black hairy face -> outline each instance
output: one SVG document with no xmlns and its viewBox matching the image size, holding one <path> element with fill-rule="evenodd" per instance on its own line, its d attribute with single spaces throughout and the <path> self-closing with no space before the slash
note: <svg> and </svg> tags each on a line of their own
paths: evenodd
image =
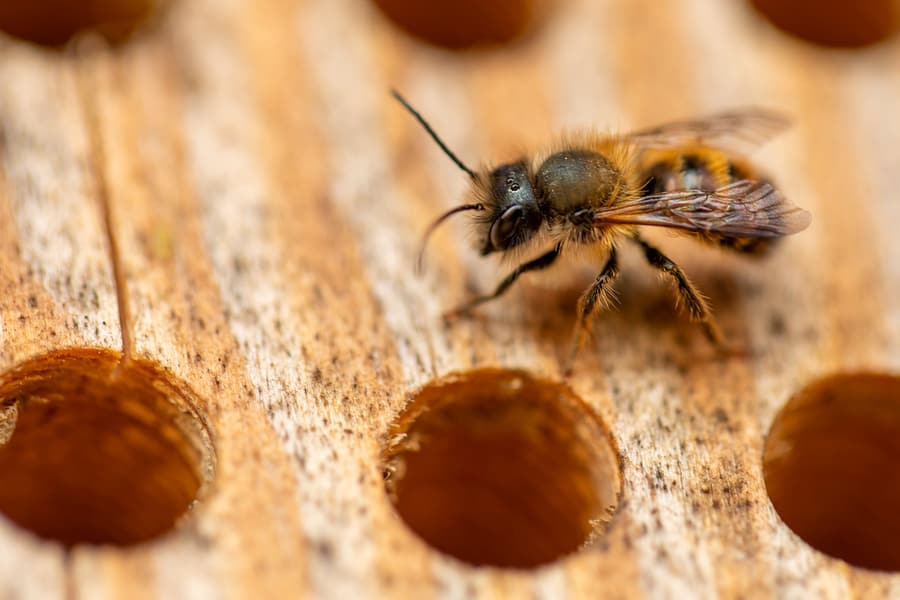
<svg viewBox="0 0 900 600">
<path fill-rule="evenodd" d="M 543 220 L 539 205 L 524 162 L 520 161 L 499 166 L 489 174 L 488 187 L 490 196 L 487 202 L 488 213 L 480 220 L 487 231 L 483 238 L 481 251 L 482 255 L 510 249 L 531 239 L 540 227 Z"/>
</svg>

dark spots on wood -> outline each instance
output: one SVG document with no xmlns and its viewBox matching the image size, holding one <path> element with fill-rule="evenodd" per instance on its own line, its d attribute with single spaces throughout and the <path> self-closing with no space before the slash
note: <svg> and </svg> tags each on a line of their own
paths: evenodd
<svg viewBox="0 0 900 600">
<path fill-rule="evenodd" d="M 203 550 L 208 550 L 214 546 L 214 538 L 212 537 L 203 530 L 195 526 L 191 526 L 191 530 L 192 538 L 199 548 Z"/>
<path fill-rule="evenodd" d="M 314 541 L 313 545 L 317 553 L 321 555 L 324 558 L 328 560 L 332 559 L 334 555 L 334 548 L 333 544 L 329 541 L 325 540 L 318 540 Z"/>
<path fill-rule="evenodd" d="M 656 467 L 654 472 L 653 477 L 650 483 L 653 488 L 662 491 L 668 491 L 668 487 L 666 483 L 664 474 L 660 467 Z"/>
<path fill-rule="evenodd" d="M 770 316 L 769 323 L 769 331 L 772 336 L 777 337 L 783 336 L 786 332 L 787 328 L 786 322 L 784 316 L 780 313 L 774 313 Z"/>
<path fill-rule="evenodd" d="M 729 422 L 729 417 L 727 413 L 723 408 L 720 407 L 715 409 L 713 415 L 717 423 L 728 426 Z"/>
<path fill-rule="evenodd" d="M 33 309 L 36 309 L 38 306 L 38 302 L 36 296 L 32 294 L 33 295 L 29 295 L 28 300 L 28 306 Z"/>
<path fill-rule="evenodd" d="M 662 432 L 668 434 L 672 432 L 672 426 L 669 424 L 662 421 L 661 417 L 657 417 L 656 422 L 657 428 Z"/>
</svg>

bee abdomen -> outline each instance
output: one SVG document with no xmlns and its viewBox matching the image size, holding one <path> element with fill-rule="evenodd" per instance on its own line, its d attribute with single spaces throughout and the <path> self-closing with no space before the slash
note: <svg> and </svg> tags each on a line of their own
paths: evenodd
<svg viewBox="0 0 900 600">
<path fill-rule="evenodd" d="M 778 242 L 780 238 L 769 237 L 765 238 L 737 237 L 731 237 L 718 234 L 713 235 L 698 235 L 699 238 L 727 249 L 751 255 L 761 256 L 765 254 Z"/>
<path fill-rule="evenodd" d="M 662 156 L 648 162 L 644 168 L 642 194 L 647 195 L 686 189 L 700 189 L 712 191 L 742 177 L 737 172 L 739 168 L 720 152 L 707 151 L 694 153 L 674 153 Z"/>
<path fill-rule="evenodd" d="M 655 154 L 643 163 L 641 195 L 652 195 L 680 190 L 697 189 L 712 191 L 738 181 L 759 178 L 748 165 L 715 149 L 702 148 L 690 150 L 683 150 Z M 761 255 L 767 252 L 778 238 L 737 237 L 708 232 L 690 234 L 705 242 L 720 246 L 730 250 L 753 255 Z"/>
</svg>

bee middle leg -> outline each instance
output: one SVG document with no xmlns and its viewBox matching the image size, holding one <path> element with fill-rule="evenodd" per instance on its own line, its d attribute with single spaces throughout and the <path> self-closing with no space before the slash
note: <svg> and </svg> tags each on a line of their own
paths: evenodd
<svg viewBox="0 0 900 600">
<path fill-rule="evenodd" d="M 529 271 L 540 270 L 544 269 L 552 265 L 559 256 L 561 252 L 561 245 L 557 245 L 552 249 L 544 254 L 530 261 L 524 263 L 518 266 L 508 275 L 502 280 L 491 294 L 476 297 L 462 305 L 444 314 L 446 319 L 452 319 L 468 313 L 477 306 L 499 297 L 510 288 L 520 275 Z"/>
<path fill-rule="evenodd" d="M 570 353 L 565 366 L 564 377 L 571 376 L 576 356 L 583 344 L 589 330 L 591 319 L 599 304 L 603 305 L 607 304 L 611 296 L 610 284 L 615 279 L 619 272 L 616 250 L 612 248 L 607 262 L 600 273 L 588 289 L 581 296 L 578 303 L 578 320 L 575 326 Z"/>
<path fill-rule="evenodd" d="M 726 348 L 727 344 L 713 317 L 705 299 L 687 277 L 678 265 L 656 248 L 645 241 L 639 236 L 635 234 L 634 239 L 642 248 L 646 259 L 651 265 L 672 278 L 676 283 L 680 299 L 687 310 L 692 320 L 699 322 L 710 341 L 720 348 Z"/>
</svg>

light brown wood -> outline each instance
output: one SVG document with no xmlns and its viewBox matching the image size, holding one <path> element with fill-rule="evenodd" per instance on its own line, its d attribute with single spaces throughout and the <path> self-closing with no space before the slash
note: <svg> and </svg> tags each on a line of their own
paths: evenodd
<svg viewBox="0 0 900 600">
<path fill-rule="evenodd" d="M 812 549 L 779 520 L 765 492 L 761 459 L 765 435 L 778 409 L 806 382 L 837 370 L 900 371 L 900 248 L 897 236 L 900 63 L 897 41 L 844 53 L 804 44 L 770 27 L 742 2 L 567 2 L 532 37 L 506 48 L 456 53 L 426 46 L 393 28 L 370 3 L 345 0 L 187 0 L 175 4 L 160 23 L 118 48 L 74 55 L 0 36 L 0 372 L 51 351 L 75 347 L 123 349 L 118 299 L 125 298 L 132 357 L 152 362 L 190 388 L 211 434 L 216 467 L 206 492 L 172 532 L 133 547 L 61 547 L 0 518 L 0 598 L 26 597 L 619 598 L 884 598 L 900 596 L 900 576 L 855 568 Z M 557 379 L 573 322 L 575 300 L 592 275 L 586 270 L 546 285 L 534 276 L 474 318 L 445 327 L 439 315 L 477 290 L 488 290 L 506 272 L 466 247 L 464 225 L 456 222 L 434 237 L 424 278 L 411 273 L 419 235 L 436 213 L 460 202 L 467 181 L 387 93 L 392 86 L 403 91 L 463 159 L 472 164 L 502 159 L 570 127 L 627 129 L 737 106 L 761 105 L 789 112 L 796 127 L 754 156 L 796 203 L 813 212 L 813 225 L 761 263 L 732 257 L 665 235 L 653 236 L 709 297 L 727 336 L 754 349 L 749 359 L 717 359 L 695 326 L 673 310 L 671 292 L 635 252 L 624 252 L 619 308 L 597 317 L 594 339 L 580 357 L 570 385 L 608 426 L 622 458 L 622 493 L 613 521 L 597 543 L 561 560 L 529 571 L 472 567 L 429 548 L 398 519 L 385 492 L 380 456 L 390 424 L 408 403 L 410 391 L 447 372 L 490 364 Z M 118 295 L 106 225 L 114 233 L 124 295 Z"/>
</svg>

